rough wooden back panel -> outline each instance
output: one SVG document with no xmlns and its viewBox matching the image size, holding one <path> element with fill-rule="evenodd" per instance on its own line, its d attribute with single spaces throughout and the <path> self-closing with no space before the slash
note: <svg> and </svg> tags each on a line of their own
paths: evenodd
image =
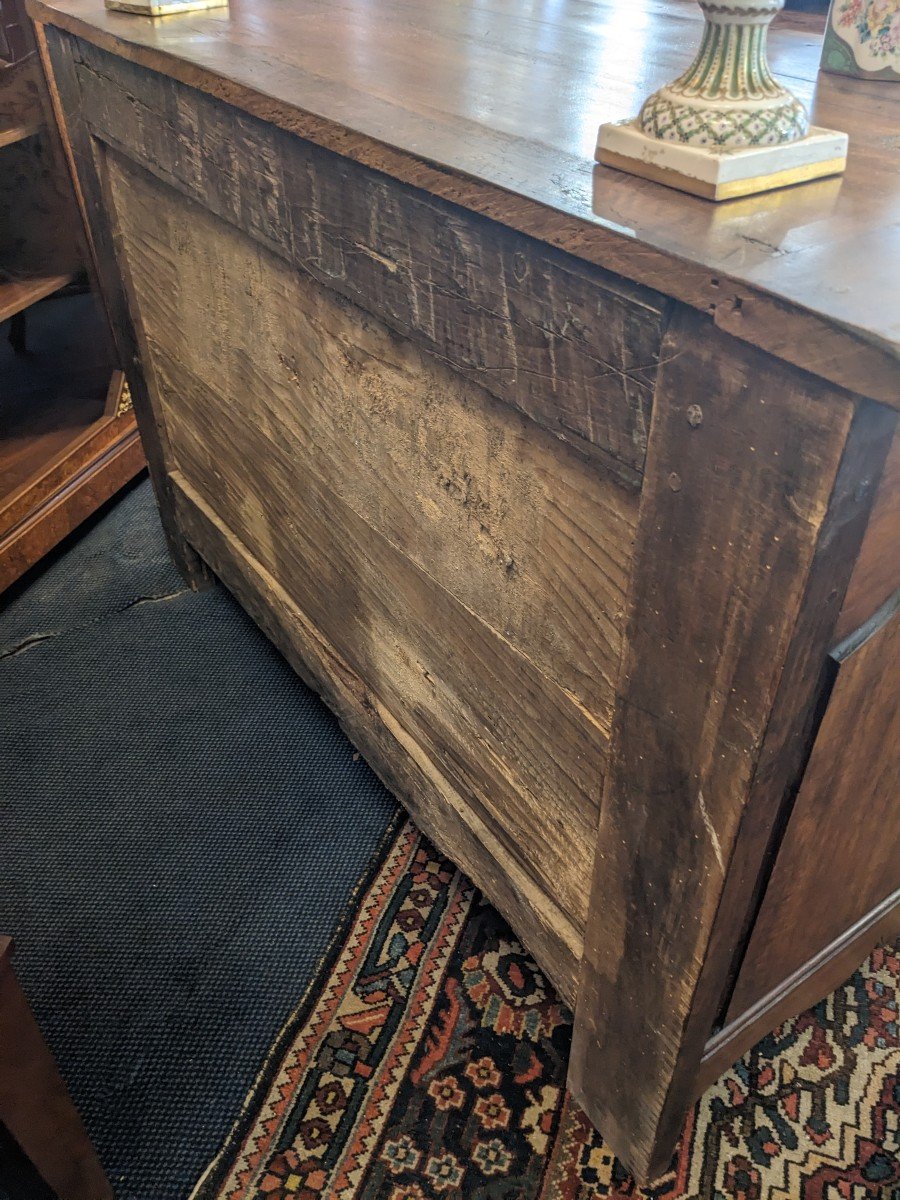
<svg viewBox="0 0 900 1200">
<path fill-rule="evenodd" d="M 83 107 L 95 132 L 105 141 L 137 155 L 152 172 L 334 290 L 347 297 L 507 403 L 514 405 L 637 487 L 643 468 L 653 384 L 666 313 L 666 300 L 652 292 L 262 122 L 189 87 L 79 42 L 76 50 Z"/>
<path fill-rule="evenodd" d="M 231 226 L 111 151 L 107 177 L 151 378 L 163 408 L 177 466 L 242 544 L 248 547 L 337 651 L 354 668 L 545 892 L 577 961 L 584 925 L 638 497 L 550 434 Z"/>
</svg>

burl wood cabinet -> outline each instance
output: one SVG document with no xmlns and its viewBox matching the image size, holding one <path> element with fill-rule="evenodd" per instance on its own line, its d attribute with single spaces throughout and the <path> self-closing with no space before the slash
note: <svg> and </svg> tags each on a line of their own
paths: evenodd
<svg viewBox="0 0 900 1200">
<path fill-rule="evenodd" d="M 22 0 L 0 0 L 0 595 L 138 473 L 144 465 L 137 428 L 96 284 L 89 240 L 36 47 L 34 34 Z"/>
<path fill-rule="evenodd" d="M 98 0 L 33 0 L 117 314 L 117 325 L 171 549 L 192 582 L 217 574 L 318 692 L 423 829 L 485 889 L 576 1012 L 570 1085 L 616 1151 L 643 1177 L 664 1167 L 693 1096 L 761 1035 L 841 982 L 877 940 L 897 932 L 898 403 L 897 179 L 899 95 L 834 77 L 819 82 L 815 121 L 851 132 L 848 176 L 720 207 L 591 164 L 596 122 L 622 116 L 693 53 L 696 6 L 647 0 L 627 37 L 610 1 L 542 10 L 422 1 L 413 24 L 400 0 L 234 0 L 232 8 L 157 22 L 105 12 Z M 772 62 L 809 98 L 819 50 L 807 22 L 799 33 L 785 21 L 773 33 Z"/>
</svg>

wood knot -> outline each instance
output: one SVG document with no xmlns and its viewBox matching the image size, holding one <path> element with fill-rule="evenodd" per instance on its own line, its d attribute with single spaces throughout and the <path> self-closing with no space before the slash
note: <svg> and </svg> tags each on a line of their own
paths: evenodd
<svg viewBox="0 0 900 1200">
<path fill-rule="evenodd" d="M 692 428 L 696 428 L 702 423 L 703 417 L 703 413 L 701 408 L 698 404 L 693 404 L 688 407 L 686 415 L 688 422 Z"/>
<path fill-rule="evenodd" d="M 674 492 L 680 491 L 682 487 L 682 479 L 677 473 L 673 472 L 668 475 L 667 482 L 670 489 Z"/>
</svg>

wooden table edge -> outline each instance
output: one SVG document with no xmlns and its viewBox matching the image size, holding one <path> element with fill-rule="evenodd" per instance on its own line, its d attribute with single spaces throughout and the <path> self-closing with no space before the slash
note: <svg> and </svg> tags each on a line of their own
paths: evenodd
<svg viewBox="0 0 900 1200">
<path fill-rule="evenodd" d="M 636 238 L 599 219 L 594 221 L 467 172 L 453 164 L 426 157 L 331 118 L 297 106 L 165 50 L 143 46 L 100 29 L 88 21 L 59 10 L 45 0 L 26 0 L 27 13 L 40 25 L 50 25 L 104 50 L 218 99 L 258 119 L 421 190 L 486 217 L 632 281 L 657 290 L 711 316 L 716 325 L 736 337 L 843 388 L 900 409 L 900 341 L 884 341 L 868 331 L 817 312 L 773 292 Z"/>
</svg>

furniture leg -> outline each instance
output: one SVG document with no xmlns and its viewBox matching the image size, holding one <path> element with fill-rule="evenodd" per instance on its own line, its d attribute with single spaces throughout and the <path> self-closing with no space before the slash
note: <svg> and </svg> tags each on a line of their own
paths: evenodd
<svg viewBox="0 0 900 1200">
<path fill-rule="evenodd" d="M 41 1176 L 56 1192 L 60 1200 L 112 1200 L 113 1192 L 53 1058 L 12 969 L 12 938 L 0 937 L 0 1119 L 34 1165 Z"/>
</svg>

